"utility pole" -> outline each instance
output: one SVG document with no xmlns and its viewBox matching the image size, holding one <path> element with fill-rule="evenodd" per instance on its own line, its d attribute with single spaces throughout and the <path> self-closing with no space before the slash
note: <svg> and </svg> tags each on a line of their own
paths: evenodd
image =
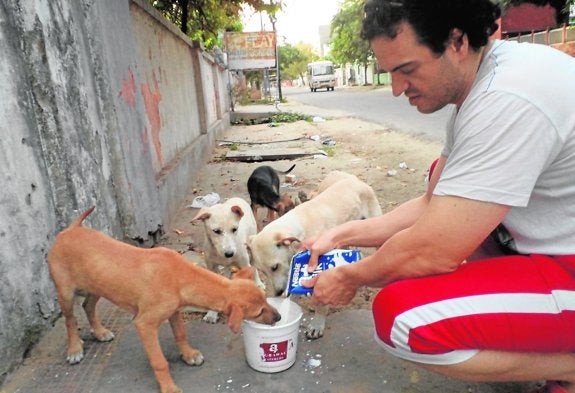
<svg viewBox="0 0 575 393">
<path fill-rule="evenodd" d="M 269 15 L 270 21 L 271 21 L 273 30 L 275 34 L 275 45 L 276 67 L 276 79 L 278 94 L 278 98 L 281 103 L 282 100 L 281 80 L 280 73 L 279 49 L 278 46 L 278 38 L 275 24 L 277 19 L 274 15 Z M 274 0 L 271 0 L 269 4 L 274 5 Z"/>
</svg>

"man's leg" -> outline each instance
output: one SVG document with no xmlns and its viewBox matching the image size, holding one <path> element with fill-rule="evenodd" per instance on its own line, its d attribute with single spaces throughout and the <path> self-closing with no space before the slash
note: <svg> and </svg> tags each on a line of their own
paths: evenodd
<svg viewBox="0 0 575 393">
<path fill-rule="evenodd" d="M 384 288 L 374 300 L 373 310 L 377 336 L 385 349 L 398 356 L 440 373 L 465 380 L 488 381 L 523 381 L 545 379 L 555 379 L 571 383 L 575 383 L 575 278 L 563 265 L 548 256 L 509 256 L 467 263 L 454 273 L 396 282 Z"/>
<path fill-rule="evenodd" d="M 429 370 L 449 377 L 468 381 L 483 382 L 529 381 L 545 380 L 562 381 L 561 385 L 570 393 L 575 393 L 575 353 L 571 352 L 559 353 L 522 353 L 485 350 L 480 352 L 470 359 L 461 363 L 445 366 L 417 363 L 421 366 Z"/>
</svg>

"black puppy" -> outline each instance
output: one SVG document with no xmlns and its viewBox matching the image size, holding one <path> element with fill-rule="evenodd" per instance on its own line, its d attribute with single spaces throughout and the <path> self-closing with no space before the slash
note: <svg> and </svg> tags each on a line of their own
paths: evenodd
<svg viewBox="0 0 575 393">
<path fill-rule="evenodd" d="M 257 210 L 259 206 L 268 208 L 267 221 L 270 222 L 276 218 L 276 212 L 279 217 L 294 207 L 294 202 L 288 194 L 280 195 L 279 189 L 280 183 L 278 174 L 287 174 L 291 172 L 295 166 L 295 164 L 285 171 L 279 171 L 269 166 L 265 165 L 257 167 L 252 173 L 248 179 L 247 186 L 251 201 L 251 207 L 257 222 Z M 258 231 L 261 229 L 258 220 Z"/>
</svg>

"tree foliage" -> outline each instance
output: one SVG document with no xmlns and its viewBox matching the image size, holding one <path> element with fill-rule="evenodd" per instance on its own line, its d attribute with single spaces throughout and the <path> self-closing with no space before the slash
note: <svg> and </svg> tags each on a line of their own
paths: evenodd
<svg viewBox="0 0 575 393">
<path fill-rule="evenodd" d="M 264 11 L 273 16 L 282 6 L 281 1 L 249 0 L 148 0 L 152 6 L 158 10 L 170 21 L 178 26 L 182 32 L 194 40 L 203 43 L 205 47 L 210 48 L 217 44 L 221 31 L 241 31 L 243 28 L 241 24 L 241 14 L 243 6 L 251 6 L 256 12 Z"/>
<path fill-rule="evenodd" d="M 363 14 L 363 0 L 344 0 L 339 11 L 334 17 L 331 23 L 331 44 L 330 55 L 335 62 L 341 64 L 352 63 L 358 63 L 364 66 L 365 73 L 367 71 L 367 67 L 373 56 L 369 43 L 360 37 Z"/>
<path fill-rule="evenodd" d="M 291 80 L 299 78 L 303 81 L 305 73 L 307 69 L 307 64 L 319 58 L 310 44 L 300 43 L 294 46 L 286 44 L 278 48 L 279 54 L 282 79 L 291 79 Z"/>
</svg>

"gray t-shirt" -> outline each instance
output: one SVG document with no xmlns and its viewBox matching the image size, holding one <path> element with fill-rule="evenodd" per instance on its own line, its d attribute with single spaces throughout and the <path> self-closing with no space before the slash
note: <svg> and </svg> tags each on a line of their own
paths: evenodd
<svg viewBox="0 0 575 393">
<path fill-rule="evenodd" d="M 543 45 L 500 41 L 495 41 L 483 60 L 470 93 L 448 126 L 446 142 L 442 154 L 449 158 L 434 191 L 434 195 L 449 195 L 512 206 L 503 223 L 515 240 L 516 249 L 521 253 L 536 253 L 552 255 L 575 254 L 575 59 L 559 51 Z"/>
</svg>

